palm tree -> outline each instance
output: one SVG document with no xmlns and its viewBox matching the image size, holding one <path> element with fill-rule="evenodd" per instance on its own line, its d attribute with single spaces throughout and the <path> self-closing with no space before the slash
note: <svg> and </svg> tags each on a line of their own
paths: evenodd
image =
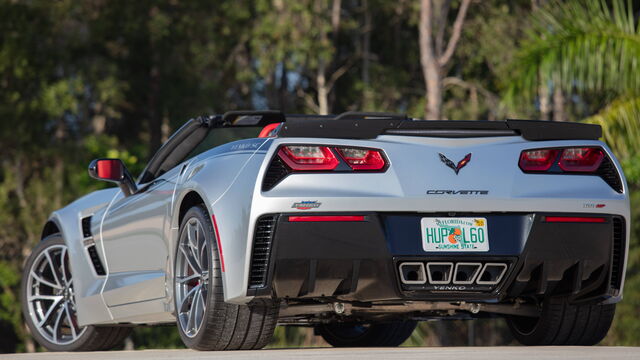
<svg viewBox="0 0 640 360">
<path fill-rule="evenodd" d="M 584 121 L 600 124 L 603 128 L 603 137 L 625 164 L 640 163 L 640 29 L 630 0 L 589 0 L 565 1 L 553 0 L 533 13 L 531 25 L 525 40 L 512 65 L 512 79 L 506 98 L 514 104 L 516 97 L 532 99 L 539 85 L 552 83 L 567 93 L 588 94 L 599 94 L 613 98 L 611 103 Z M 630 166 L 637 169 L 636 174 L 640 175 L 640 165 Z"/>
</svg>

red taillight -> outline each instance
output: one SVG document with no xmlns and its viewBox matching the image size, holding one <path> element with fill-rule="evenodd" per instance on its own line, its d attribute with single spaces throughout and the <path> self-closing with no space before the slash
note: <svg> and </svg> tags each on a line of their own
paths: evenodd
<svg viewBox="0 0 640 360">
<path fill-rule="evenodd" d="M 365 221 L 365 217 L 361 215 L 340 215 L 326 216 L 322 215 L 320 216 L 289 216 L 288 221 L 291 222 L 354 222 L 358 222 Z"/>
<path fill-rule="evenodd" d="M 535 150 L 531 150 L 523 151 L 520 157 L 519 164 L 520 168 L 524 171 L 546 171 L 550 169 L 554 162 L 557 157 L 559 150 L 557 149 L 537 149 Z"/>
<path fill-rule="evenodd" d="M 257 137 L 262 138 L 276 136 L 272 133 L 282 124 L 280 123 L 271 123 L 273 124 L 266 125 L 261 131 Z"/>
<path fill-rule="evenodd" d="M 553 216 L 547 216 L 545 220 L 547 222 L 570 223 L 605 223 L 607 219 L 600 217 L 573 217 Z"/>
<path fill-rule="evenodd" d="M 330 148 L 323 146 L 293 145 L 281 147 L 278 153 L 281 159 L 292 169 L 298 171 L 308 171 L 331 170 L 335 169 L 338 165 L 339 161 L 333 153 Z"/>
<path fill-rule="evenodd" d="M 559 163 L 559 167 L 566 172 L 595 172 L 602 163 L 604 156 L 603 149 L 591 147 L 586 147 L 584 148 L 567 148 L 563 150 Z"/>
<path fill-rule="evenodd" d="M 378 170 L 382 169 L 386 166 L 386 162 L 380 151 L 376 150 L 356 148 L 338 148 L 337 150 L 342 157 L 349 165 L 353 170 Z"/>
</svg>

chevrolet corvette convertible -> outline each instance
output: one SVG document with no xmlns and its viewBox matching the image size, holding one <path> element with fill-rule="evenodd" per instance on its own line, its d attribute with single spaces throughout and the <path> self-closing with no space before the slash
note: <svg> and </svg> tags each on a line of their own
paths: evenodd
<svg viewBox="0 0 640 360">
<path fill-rule="evenodd" d="M 57 351 L 103 350 L 117 347 L 135 326 L 175 324 L 185 345 L 198 350 L 260 349 L 269 343 L 276 325 L 310 326 L 332 346 L 398 346 L 409 337 L 419 321 L 503 317 L 516 340 L 525 345 L 594 345 L 606 336 L 622 294 L 629 237 L 629 195 L 620 164 L 600 138 L 602 129 L 596 125 L 517 120 L 495 121 L 426 121 L 395 114 L 348 112 L 337 116 L 285 115 L 276 111 L 236 112 L 190 119 L 159 149 L 136 179 L 118 159 L 95 159 L 89 166 L 89 176 L 118 185 L 86 195 L 52 214 L 43 227 L 42 238 L 26 262 L 22 285 L 22 304 L 25 321 L 36 340 L 47 349 Z"/>
</svg>

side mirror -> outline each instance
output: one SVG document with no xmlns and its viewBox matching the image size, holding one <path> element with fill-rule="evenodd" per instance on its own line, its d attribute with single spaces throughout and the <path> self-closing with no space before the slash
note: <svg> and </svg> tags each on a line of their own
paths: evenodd
<svg viewBox="0 0 640 360">
<path fill-rule="evenodd" d="M 119 159 L 95 159 L 90 164 L 88 170 L 90 176 L 95 179 L 117 183 L 123 192 L 125 196 L 129 196 L 137 191 L 137 187 L 132 177 L 126 168 L 123 162 Z"/>
</svg>

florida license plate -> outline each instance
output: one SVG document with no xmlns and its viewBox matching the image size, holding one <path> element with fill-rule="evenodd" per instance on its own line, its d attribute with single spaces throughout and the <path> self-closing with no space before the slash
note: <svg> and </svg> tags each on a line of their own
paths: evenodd
<svg viewBox="0 0 640 360">
<path fill-rule="evenodd" d="M 486 218 L 463 218 L 421 218 L 422 242 L 424 251 L 433 252 L 444 252 L 448 251 L 461 252 L 471 251 L 478 252 L 484 252 L 489 251 L 489 243 Z"/>
</svg>

